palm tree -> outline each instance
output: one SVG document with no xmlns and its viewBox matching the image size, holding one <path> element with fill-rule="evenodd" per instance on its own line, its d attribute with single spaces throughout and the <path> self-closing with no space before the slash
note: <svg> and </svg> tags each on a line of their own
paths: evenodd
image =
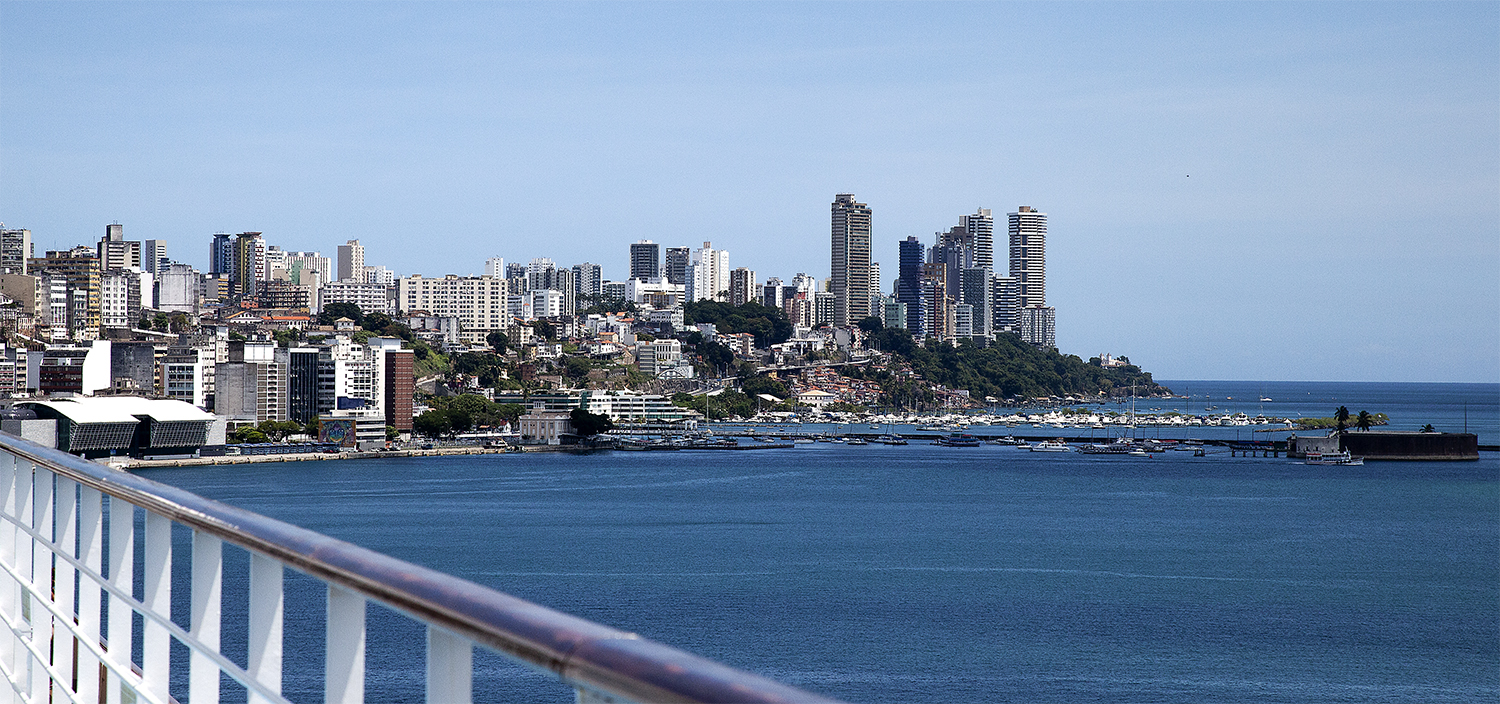
<svg viewBox="0 0 1500 704">
<path fill-rule="evenodd" d="M 1374 419 L 1367 411 L 1362 410 L 1358 415 L 1356 423 L 1357 427 L 1362 431 L 1368 431 Z"/>
<path fill-rule="evenodd" d="M 1336 409 L 1335 415 L 1335 419 L 1337 423 L 1337 430 L 1339 434 L 1343 434 L 1347 427 L 1351 415 L 1346 406 L 1341 406 Z"/>
<path fill-rule="evenodd" d="M 1421 428 L 1420 432 L 1427 433 L 1432 433 L 1437 432 L 1434 427 L 1434 426 L 1430 424 L 1426 424 Z"/>
</svg>

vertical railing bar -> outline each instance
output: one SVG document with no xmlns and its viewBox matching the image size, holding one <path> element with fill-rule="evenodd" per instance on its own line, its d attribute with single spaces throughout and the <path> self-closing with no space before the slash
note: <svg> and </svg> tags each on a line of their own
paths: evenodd
<svg viewBox="0 0 1500 704">
<path fill-rule="evenodd" d="M 364 680 L 366 625 L 365 619 L 366 599 L 355 592 L 329 583 L 328 590 L 325 677 L 325 703 L 330 704 L 360 704 L 364 697 Z"/>
<path fill-rule="evenodd" d="M 133 594 L 135 539 L 134 515 L 135 507 L 122 499 L 110 497 L 110 513 L 109 581 L 120 593 Z M 133 611 L 121 597 L 111 595 L 108 622 L 108 652 L 113 668 L 118 672 L 129 672 L 133 659 Z M 107 704 L 123 704 L 122 679 L 113 676 L 107 683 L 106 700 Z"/>
<path fill-rule="evenodd" d="M 280 562 L 256 552 L 251 552 L 250 569 L 248 631 L 248 674 L 268 689 L 279 694 L 281 690 L 283 657 L 284 569 Z M 249 704 L 260 704 L 268 701 L 252 689 L 248 698 Z"/>
<path fill-rule="evenodd" d="M 222 597 L 222 540 L 201 531 L 193 530 L 191 565 L 192 570 L 190 631 L 199 644 L 190 651 L 189 701 L 193 704 L 218 704 L 220 692 L 220 669 L 199 647 L 218 652 L 220 648 Z"/>
<path fill-rule="evenodd" d="M 143 571 L 145 585 L 144 602 L 147 608 L 163 618 L 170 618 L 171 594 L 171 520 L 147 510 L 144 541 L 145 545 L 145 559 Z M 148 618 L 144 623 L 142 661 L 143 685 L 160 699 L 167 699 L 169 695 L 170 655 L 170 635 L 165 627 Z"/>
<path fill-rule="evenodd" d="M 16 480 L 17 522 L 23 526 L 32 526 L 34 521 L 34 465 L 28 461 L 17 463 L 15 476 Z M 35 629 L 31 627 L 30 632 L 15 632 L 18 647 L 12 666 L 23 694 L 23 699 L 30 700 L 32 691 L 30 673 L 32 665 L 29 644 Z M 26 533 L 17 529 L 16 538 L 16 558 L 14 565 L 21 577 L 29 584 L 33 567 L 32 550 L 34 539 Z M 28 611 L 29 597 L 22 580 L 17 580 L 16 606 L 17 622 L 30 625 L 30 615 Z"/>
<path fill-rule="evenodd" d="M 79 537 L 80 557 L 85 566 L 97 574 L 102 574 L 102 537 L 103 524 L 101 491 L 88 487 L 80 487 L 80 533 Z M 90 576 L 79 579 L 80 591 L 78 597 L 79 625 L 93 644 L 101 643 L 101 588 Z M 84 648 L 79 650 L 78 663 L 78 691 L 81 700 L 97 703 L 99 696 L 100 662 L 91 649 Z"/>
<path fill-rule="evenodd" d="M 56 481 L 55 549 L 76 558 L 78 508 L 77 497 L 77 483 L 63 476 L 57 476 Z M 52 583 L 53 601 L 67 618 L 75 618 L 77 612 L 76 587 L 76 572 L 67 560 L 54 559 Z M 65 626 L 55 623 L 51 638 L 53 655 L 51 662 L 54 669 L 68 679 L 60 683 L 62 687 L 76 692 L 74 663 L 75 643 Z"/>
<path fill-rule="evenodd" d="M 11 452 L 0 453 L 0 490 L 3 494 L 3 509 L 6 516 L 15 516 L 17 507 L 16 476 L 17 459 Z M 19 585 L 8 579 L 0 579 L 0 618 L 20 620 Z M 4 667 L 6 680 L 14 687 L 19 687 L 19 681 L 15 679 L 15 666 L 18 644 L 12 634 L 0 634 L 0 667 Z M 0 563 L 14 566 L 16 562 L 16 528 L 8 521 L 0 521 Z"/>
<path fill-rule="evenodd" d="M 473 643 L 467 639 L 430 625 L 427 629 L 428 648 L 426 670 L 426 701 L 430 704 L 468 704 L 472 703 L 473 659 Z"/>
<path fill-rule="evenodd" d="M 42 537 L 55 541 L 55 512 L 54 473 L 40 466 L 34 467 L 33 493 L 36 512 L 33 527 Z M 53 554 L 50 547 L 33 541 L 32 599 L 40 599 L 44 595 L 52 594 L 54 576 L 52 568 Z M 32 652 L 47 652 L 55 629 L 54 618 L 49 610 L 44 609 L 39 614 L 35 604 L 31 610 L 32 643 L 38 645 Z M 43 699 L 48 688 L 46 683 L 39 681 L 34 667 L 32 681 L 33 699 Z M 47 660 L 43 659 L 38 662 L 43 672 L 47 670 Z"/>
</svg>

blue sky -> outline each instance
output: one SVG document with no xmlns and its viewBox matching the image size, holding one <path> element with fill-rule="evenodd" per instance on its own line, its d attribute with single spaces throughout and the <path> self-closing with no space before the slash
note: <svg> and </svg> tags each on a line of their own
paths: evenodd
<svg viewBox="0 0 1500 704">
<path fill-rule="evenodd" d="M 211 232 L 258 230 L 283 248 L 323 250 L 359 237 L 371 261 L 407 274 L 478 273 L 485 257 L 602 263 L 607 279 L 624 275 L 628 243 L 645 237 L 672 246 L 712 242 L 761 276 L 829 275 L 828 210 L 834 193 L 851 192 L 874 209 L 875 252 L 889 290 L 900 238 L 933 236 L 979 206 L 1006 213 L 1025 203 L 1049 214 L 1048 303 L 1057 307 L 1059 348 L 1078 355 L 1125 354 L 1162 378 L 1500 381 L 1500 5 L 1493 3 L 864 4 L 0 3 L 0 221 L 32 230 L 39 250 L 95 241 L 109 221 L 123 222 L 129 239 L 167 239 L 174 257 L 203 268 Z"/>
</svg>

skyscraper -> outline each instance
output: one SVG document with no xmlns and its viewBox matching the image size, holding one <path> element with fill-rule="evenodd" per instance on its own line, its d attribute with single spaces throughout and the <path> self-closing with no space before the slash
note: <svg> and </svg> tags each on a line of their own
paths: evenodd
<svg viewBox="0 0 1500 704">
<path fill-rule="evenodd" d="M 855 202 L 853 194 L 837 194 L 832 206 L 831 241 L 831 271 L 833 302 L 832 324 L 836 327 L 846 327 L 870 315 L 870 280 L 872 211 L 867 204 Z"/>
<path fill-rule="evenodd" d="M 660 245 L 648 240 L 641 240 L 630 245 L 630 257 L 629 278 L 646 280 L 661 277 Z"/>
<path fill-rule="evenodd" d="M 167 251 L 167 244 L 165 240 L 144 240 L 141 257 L 141 265 L 144 271 L 154 274 L 161 272 L 171 263 Z"/>
<path fill-rule="evenodd" d="M 921 282 L 924 257 L 924 247 L 917 237 L 909 236 L 899 243 L 899 265 L 896 283 L 896 300 L 906 305 L 906 330 L 918 339 L 925 338 L 926 332 Z"/>
<path fill-rule="evenodd" d="M 97 244 L 97 256 L 100 261 L 101 270 L 106 271 L 120 269 L 141 269 L 141 243 L 137 241 L 123 241 L 123 224 L 113 223 L 106 226 L 106 233 Z"/>
<path fill-rule="evenodd" d="M 574 279 L 579 298 L 587 296 L 592 300 L 596 300 L 602 295 L 602 269 L 600 265 L 586 262 L 573 266 Z"/>
<path fill-rule="evenodd" d="M 349 281 L 362 282 L 364 277 L 365 259 L 364 248 L 357 239 L 348 241 L 345 245 L 337 246 L 337 273 L 339 281 Z"/>
<path fill-rule="evenodd" d="M 729 304 L 738 306 L 756 299 L 756 276 L 755 272 L 744 267 L 740 267 L 730 271 L 729 296 Z"/>
<path fill-rule="evenodd" d="M 231 295 L 246 296 L 254 296 L 259 289 L 259 282 L 264 280 L 266 271 L 265 258 L 266 244 L 261 232 L 244 232 L 236 236 L 234 255 L 234 290 Z"/>
<path fill-rule="evenodd" d="M 992 210 L 987 208 L 979 208 L 975 214 L 962 216 L 959 227 L 964 230 L 974 249 L 973 266 L 988 268 L 993 271 L 993 223 Z"/>
<path fill-rule="evenodd" d="M 722 296 L 727 297 L 730 283 L 727 251 L 713 249 L 710 242 L 704 242 L 702 248 L 692 251 L 686 274 L 685 295 L 687 301 L 712 300 L 723 300 Z"/>
<path fill-rule="evenodd" d="M 690 258 L 690 247 L 670 247 L 665 249 L 665 275 L 669 284 L 686 285 L 686 273 Z"/>
<path fill-rule="evenodd" d="M 233 278 L 235 270 L 235 247 L 232 239 L 233 235 L 225 233 L 215 233 L 210 246 L 209 273 L 217 275 L 227 275 Z"/>
<path fill-rule="evenodd" d="M 0 274 L 24 274 L 28 273 L 27 259 L 33 256 L 31 236 L 29 229 L 6 229 L 0 226 Z"/>
<path fill-rule="evenodd" d="M 1028 206 L 1019 206 L 1018 211 L 1009 214 L 1009 266 L 1010 276 L 1016 279 L 1018 287 L 1018 307 L 1024 309 L 1036 306 L 1045 306 L 1045 247 L 1047 228 L 1047 216 Z"/>
<path fill-rule="evenodd" d="M 503 258 L 499 257 L 493 257 L 486 260 L 485 267 L 483 275 L 495 278 L 505 278 L 505 264 Z"/>
</svg>

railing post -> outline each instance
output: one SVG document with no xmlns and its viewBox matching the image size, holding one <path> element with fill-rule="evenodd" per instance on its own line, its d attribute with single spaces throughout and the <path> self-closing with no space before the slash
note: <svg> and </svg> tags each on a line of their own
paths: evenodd
<svg viewBox="0 0 1500 704">
<path fill-rule="evenodd" d="M 143 567 L 145 607 L 156 614 L 169 616 L 171 601 L 171 520 L 147 510 L 144 541 L 145 545 L 145 559 Z M 170 635 L 167 629 L 150 619 L 145 619 L 143 635 L 142 668 L 143 686 L 163 701 L 169 698 L 170 652 Z"/>
<path fill-rule="evenodd" d="M 430 704 L 469 704 L 472 700 L 472 687 L 473 673 L 472 664 L 473 642 L 430 625 L 427 629 L 428 647 L 426 671 L 426 701 Z"/>
<path fill-rule="evenodd" d="M 134 522 L 135 507 L 122 499 L 111 497 L 109 502 L 110 518 L 109 578 L 111 585 L 127 594 L 133 593 L 135 541 Z M 108 623 L 108 654 L 116 672 L 129 672 L 133 656 L 133 611 L 121 598 L 111 596 Z M 123 704 L 125 697 L 122 689 L 124 682 L 119 676 L 108 678 L 106 702 L 110 704 Z"/>
<path fill-rule="evenodd" d="M 366 629 L 365 617 L 366 605 L 364 597 L 352 591 L 330 584 L 328 588 L 325 690 L 325 703 L 330 704 L 358 704 L 363 703 Z"/>
<path fill-rule="evenodd" d="M 35 591 L 30 611 L 31 639 L 41 652 L 48 652 L 48 645 L 52 638 L 55 625 L 49 611 L 34 601 L 50 595 L 53 578 L 52 565 L 53 557 L 50 547 L 33 540 L 31 581 Z M 55 516 L 54 472 L 35 465 L 32 490 L 36 508 L 32 528 L 44 538 L 52 538 Z M 31 678 L 33 700 L 45 699 L 50 678 L 42 668 L 34 666 Z"/>
<path fill-rule="evenodd" d="M 190 632 L 205 647 L 217 652 L 220 646 L 222 599 L 222 541 L 218 538 L 197 530 L 193 531 Z M 193 648 L 190 658 L 189 701 L 193 704 L 218 704 L 220 691 L 220 669 L 204 654 Z"/>
<path fill-rule="evenodd" d="M 281 690 L 283 651 L 283 568 L 280 563 L 268 557 L 252 552 L 250 566 L 248 630 L 248 672 L 257 681 L 278 694 Z M 266 701 L 252 690 L 248 697 L 249 704 L 256 704 Z"/>
<path fill-rule="evenodd" d="M 81 554 L 80 558 L 84 565 L 97 574 L 102 574 L 102 494 L 97 490 L 87 487 L 80 487 L 80 528 L 79 543 Z M 78 597 L 79 626 L 93 643 L 101 643 L 101 587 L 91 579 L 85 577 L 80 580 L 80 591 Z M 80 648 L 78 658 L 78 693 L 81 701 L 99 702 L 100 662 L 89 649 Z"/>
<path fill-rule="evenodd" d="M 77 538 L 77 483 L 59 475 L 56 479 L 56 514 L 55 537 L 56 551 L 63 555 L 76 557 L 75 551 Z M 74 663 L 75 639 L 65 624 L 59 623 L 54 619 L 51 637 L 52 665 L 58 673 L 69 680 L 59 683 L 60 687 L 76 691 Z M 76 615 L 75 568 L 65 559 L 55 559 L 52 581 L 53 600 L 61 612 L 71 617 Z"/>
<path fill-rule="evenodd" d="M 8 452 L 0 452 L 0 491 L 3 495 L 3 509 L 6 516 L 16 516 L 17 500 L 15 481 L 17 458 Z M 0 577 L 0 616 L 9 621 L 19 620 L 19 586 L 7 577 Z M 7 520 L 0 522 L 0 563 L 16 568 L 16 530 L 14 524 Z M 10 672 L 15 673 L 14 664 L 18 645 L 8 628 L 0 632 L 0 661 Z M 10 702 L 13 698 L 12 688 L 4 687 L 0 693 L 0 699 Z"/>
<path fill-rule="evenodd" d="M 30 462 L 17 460 L 15 473 L 16 517 L 20 525 L 31 526 L 34 520 L 34 468 Z M 13 658 L 10 664 L 24 699 L 30 699 L 30 673 L 32 658 L 23 643 L 17 642 Z M 29 581 L 33 564 L 32 553 L 34 539 L 22 530 L 15 530 L 15 566 L 19 574 Z M 31 621 L 29 610 L 30 597 L 25 590 L 25 584 L 18 583 L 15 595 L 15 615 L 18 622 L 29 625 Z M 30 639 L 29 634 L 17 634 L 17 639 Z"/>
</svg>

